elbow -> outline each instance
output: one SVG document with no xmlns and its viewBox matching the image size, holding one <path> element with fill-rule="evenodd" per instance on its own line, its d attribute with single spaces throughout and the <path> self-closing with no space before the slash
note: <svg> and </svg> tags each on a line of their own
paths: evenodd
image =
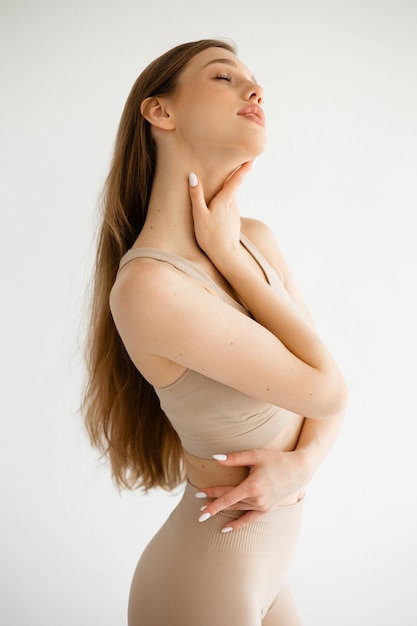
<svg viewBox="0 0 417 626">
<path fill-rule="evenodd" d="M 334 381 L 327 383 L 325 392 L 323 398 L 323 405 L 321 413 L 318 417 L 322 419 L 331 418 L 343 412 L 346 408 L 348 401 L 349 394 L 347 384 L 343 377 L 339 374 Z"/>
<path fill-rule="evenodd" d="M 339 374 L 330 378 L 326 377 L 315 395 L 316 402 L 311 402 L 307 416 L 313 419 L 330 419 L 344 412 L 348 401 L 348 388 L 346 383 L 342 376 Z"/>
</svg>

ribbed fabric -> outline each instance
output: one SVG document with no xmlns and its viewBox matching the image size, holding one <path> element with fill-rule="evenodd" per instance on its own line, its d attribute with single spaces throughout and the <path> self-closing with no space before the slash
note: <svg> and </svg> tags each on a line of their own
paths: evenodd
<svg viewBox="0 0 417 626">
<path fill-rule="evenodd" d="M 198 522 L 201 506 L 209 501 L 195 497 L 196 488 L 187 483 L 183 498 L 165 523 L 146 548 L 138 564 L 132 583 L 129 602 L 129 626 L 261 626 L 266 615 L 271 617 L 270 623 L 283 623 L 287 626 L 300 626 L 297 614 L 290 600 L 285 580 L 298 539 L 303 507 L 303 500 L 293 505 L 278 507 L 242 529 L 222 534 L 221 530 L 229 521 L 244 513 L 235 511 L 219 513 L 204 522 Z"/>
<path fill-rule="evenodd" d="M 211 550 L 237 554 L 259 556 L 263 555 L 274 556 L 287 551 L 289 546 L 295 543 L 294 539 L 298 536 L 301 522 L 303 503 L 303 499 L 293 505 L 277 507 L 264 515 L 258 520 L 237 531 L 222 534 L 221 530 L 231 521 L 243 515 L 243 511 L 223 511 L 203 522 L 198 521 L 201 506 L 212 500 L 195 498 L 195 494 L 198 490 L 188 482 L 181 501 L 172 514 L 168 522 L 174 530 L 187 538 L 187 542 L 207 548 Z"/>
</svg>

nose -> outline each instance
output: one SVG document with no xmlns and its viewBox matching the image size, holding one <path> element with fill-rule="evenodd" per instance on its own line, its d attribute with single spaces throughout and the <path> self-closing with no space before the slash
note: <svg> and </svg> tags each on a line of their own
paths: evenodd
<svg viewBox="0 0 417 626">
<path fill-rule="evenodd" d="M 261 105 L 263 102 L 263 97 L 264 93 L 263 89 L 259 84 L 250 82 L 252 83 L 250 85 L 247 89 L 247 96 L 246 96 L 248 100 L 252 100 Z"/>
</svg>

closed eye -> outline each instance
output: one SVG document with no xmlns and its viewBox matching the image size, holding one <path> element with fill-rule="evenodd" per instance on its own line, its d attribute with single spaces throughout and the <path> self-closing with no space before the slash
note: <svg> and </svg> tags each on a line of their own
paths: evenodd
<svg viewBox="0 0 417 626">
<path fill-rule="evenodd" d="M 227 73 L 222 74 L 218 73 L 216 76 L 216 79 L 225 80 L 229 82 L 232 80 L 232 76 L 229 74 L 225 74 Z"/>
</svg>

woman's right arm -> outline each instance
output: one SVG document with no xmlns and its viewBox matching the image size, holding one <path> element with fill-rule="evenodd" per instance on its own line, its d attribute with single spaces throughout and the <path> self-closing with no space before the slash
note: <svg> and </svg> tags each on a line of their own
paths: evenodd
<svg viewBox="0 0 417 626">
<path fill-rule="evenodd" d="M 286 348 L 287 354 L 285 359 L 287 372 L 290 377 L 292 367 L 299 374 L 300 386 L 294 389 L 295 393 L 302 393 L 302 387 L 309 390 L 307 400 L 314 406 L 317 398 L 322 417 L 335 413 L 339 408 L 345 392 L 344 384 L 340 373 L 329 352 L 314 330 L 306 323 L 305 318 L 288 294 L 283 285 L 278 289 L 275 285 L 274 289 L 260 276 L 249 260 L 241 246 L 235 253 L 224 257 L 223 262 L 217 264 L 218 268 L 244 302 L 257 322 L 270 331 L 282 344 L 282 351 Z M 323 406 L 323 391 L 326 398 Z"/>
<path fill-rule="evenodd" d="M 346 399 L 346 387 L 340 372 L 326 347 L 306 319 L 305 314 L 291 297 L 283 284 L 271 287 L 259 273 L 240 244 L 240 220 L 234 198 L 237 189 L 246 173 L 247 166 L 243 166 L 227 182 L 221 191 L 207 206 L 201 184 L 190 186 L 190 196 L 192 201 L 195 230 L 198 243 L 243 301 L 257 322 L 270 331 L 287 350 L 286 368 L 290 377 L 292 368 L 298 371 L 300 386 L 293 392 L 303 394 L 304 384 L 310 396 L 310 402 L 314 408 L 317 401 L 321 406 L 321 418 L 333 414 L 341 409 Z"/>
</svg>

